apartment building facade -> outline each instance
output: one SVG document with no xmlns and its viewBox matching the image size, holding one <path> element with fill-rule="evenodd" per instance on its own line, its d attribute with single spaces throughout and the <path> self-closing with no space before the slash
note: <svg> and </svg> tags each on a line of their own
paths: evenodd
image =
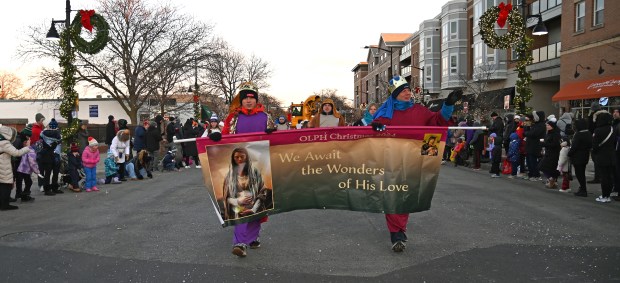
<svg viewBox="0 0 620 283">
<path fill-rule="evenodd" d="M 614 89 L 620 82 L 620 58 L 620 32 L 620 1 L 598 0 L 453 0 L 447 2 L 437 16 L 422 22 L 418 30 L 411 34 L 400 49 L 398 67 L 393 62 L 389 66 L 408 79 L 413 87 L 420 87 L 426 102 L 443 98 L 451 90 L 484 80 L 485 88 L 478 94 L 490 99 L 498 95 L 498 110 L 503 109 L 503 97 L 508 95 L 511 101 L 516 94 L 515 85 L 518 78 L 514 68 L 520 57 L 512 50 L 491 49 L 484 43 L 480 34 L 479 18 L 486 10 L 503 2 L 510 2 L 526 19 L 527 35 L 533 38 L 534 42 L 531 51 L 533 63 L 526 68 L 532 76 L 531 88 L 534 96 L 526 105 L 535 109 L 558 115 L 562 111 L 586 111 L 591 102 L 604 94 L 611 97 L 620 96 Z M 387 65 L 368 63 L 368 76 L 361 81 L 369 82 L 367 90 L 370 94 L 380 78 L 388 74 Z M 568 90 L 584 86 L 573 83 L 581 83 L 595 90 L 586 96 L 574 94 L 571 98 L 561 94 Z M 545 36 L 533 35 L 531 30 L 538 22 L 533 15 L 540 15 L 548 32 Z M 507 27 L 496 26 L 496 33 L 501 34 L 507 32 Z M 620 101 L 612 97 L 610 105 L 620 105 Z M 505 112 L 515 111 L 511 102 Z M 369 51 L 368 60 L 376 60 Z M 465 93 L 471 95 L 472 91 L 468 89 Z M 384 44 L 380 39 L 379 48 Z M 586 89 L 580 93 L 589 93 Z"/>
</svg>

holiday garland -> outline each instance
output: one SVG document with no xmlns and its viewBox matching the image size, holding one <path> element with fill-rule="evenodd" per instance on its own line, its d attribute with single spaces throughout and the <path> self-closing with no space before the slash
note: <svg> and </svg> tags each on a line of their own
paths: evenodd
<svg viewBox="0 0 620 283">
<path fill-rule="evenodd" d="M 526 67 L 532 63 L 533 59 L 530 51 L 533 41 L 532 37 L 525 36 L 516 46 L 516 51 L 519 57 L 519 61 L 517 63 L 516 70 L 518 75 L 518 79 L 516 83 L 516 90 L 517 94 L 514 98 L 514 103 L 519 113 L 530 113 L 531 109 L 524 104 L 532 98 L 532 92 L 530 88 L 530 84 L 532 81 L 531 73 L 527 72 Z"/>
<path fill-rule="evenodd" d="M 90 23 L 92 27 L 87 26 L 83 23 L 85 19 L 82 19 L 82 14 L 88 15 L 82 11 L 76 15 L 70 27 L 71 33 L 71 40 L 76 49 L 82 53 L 95 54 L 101 51 L 106 45 L 109 39 L 109 25 L 101 15 L 95 13 L 91 9 L 90 18 Z M 96 30 L 96 34 L 94 39 L 90 42 L 80 37 L 81 30 L 83 25 L 87 28 L 92 29 L 93 26 Z"/>
<path fill-rule="evenodd" d="M 495 31 L 495 22 L 497 22 L 501 12 L 506 10 L 504 10 L 499 7 L 495 6 L 488 9 L 480 18 L 479 24 L 480 28 L 480 34 L 485 44 L 490 47 L 496 49 L 507 49 L 516 43 L 522 40 L 525 35 L 525 28 L 522 16 L 517 11 L 511 9 L 508 13 L 507 19 L 510 29 L 507 33 L 499 37 Z"/>
<path fill-rule="evenodd" d="M 75 60 L 75 56 L 74 49 L 70 46 L 69 41 L 71 36 L 69 31 L 67 29 L 61 33 L 60 44 L 62 51 L 60 57 L 60 66 L 62 70 L 61 88 L 63 92 L 63 99 L 60 106 L 60 113 L 62 117 L 66 119 L 69 123 L 67 126 L 61 129 L 61 134 L 65 148 L 69 148 L 69 145 L 75 141 L 79 125 L 78 119 L 72 119 L 72 113 L 75 109 L 76 103 L 78 98 L 78 94 L 75 90 L 74 87 L 76 83 L 75 75 L 76 69 L 73 63 Z"/>
</svg>

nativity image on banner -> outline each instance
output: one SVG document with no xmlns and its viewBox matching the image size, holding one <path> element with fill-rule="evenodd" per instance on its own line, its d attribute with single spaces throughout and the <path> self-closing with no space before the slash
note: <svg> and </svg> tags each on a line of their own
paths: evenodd
<svg viewBox="0 0 620 283">
<path fill-rule="evenodd" d="M 246 222 L 269 215 L 302 209 L 337 209 L 378 213 L 411 213 L 430 209 L 445 143 L 446 127 L 391 127 L 384 132 L 375 132 L 369 127 L 343 127 L 284 131 L 268 133 L 230 135 L 215 143 L 206 137 L 196 140 L 206 188 L 221 224 L 225 226 Z"/>
</svg>

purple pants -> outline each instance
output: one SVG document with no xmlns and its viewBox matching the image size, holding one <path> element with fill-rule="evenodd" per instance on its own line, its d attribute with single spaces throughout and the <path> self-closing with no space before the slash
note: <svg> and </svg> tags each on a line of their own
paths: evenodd
<svg viewBox="0 0 620 283">
<path fill-rule="evenodd" d="M 254 221 L 235 225 L 234 230 L 233 241 L 233 245 L 240 244 L 244 244 L 248 245 L 252 242 L 258 239 L 261 227 L 261 220 L 259 219 Z"/>
</svg>

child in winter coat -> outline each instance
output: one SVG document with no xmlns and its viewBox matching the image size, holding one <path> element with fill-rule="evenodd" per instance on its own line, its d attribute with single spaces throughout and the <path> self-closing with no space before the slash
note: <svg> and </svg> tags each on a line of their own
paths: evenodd
<svg viewBox="0 0 620 283">
<path fill-rule="evenodd" d="M 20 193 L 21 201 L 26 202 L 34 201 L 34 198 L 30 196 L 31 192 L 31 187 L 33 182 L 31 178 L 31 174 L 35 173 L 40 176 L 40 172 L 36 158 L 36 153 L 33 145 L 30 146 L 31 150 L 27 154 L 22 157 L 17 169 L 17 174 L 20 175 L 22 180 L 24 180 L 25 186 L 21 192 L 15 192 Z"/>
<path fill-rule="evenodd" d="M 13 173 L 11 161 L 11 157 L 23 156 L 31 150 L 29 142 L 26 142 L 26 146 L 18 150 L 11 144 L 16 140 L 17 132 L 15 128 L 4 126 L 0 126 L 0 209 L 1 211 L 18 209 L 18 207 L 9 204 L 11 196 L 10 198 L 13 185 Z"/>
<path fill-rule="evenodd" d="M 465 147 L 465 138 L 466 137 L 462 136 L 457 139 L 457 142 L 452 151 L 450 158 L 450 160 L 454 162 L 454 167 L 456 167 L 459 165 L 463 165 L 464 161 L 462 158 L 461 151 L 466 150 Z"/>
<path fill-rule="evenodd" d="M 176 166 L 175 158 L 175 154 L 171 151 L 167 151 L 166 155 L 164 157 L 162 162 L 163 166 L 163 169 L 166 171 L 178 171 L 178 169 Z"/>
<path fill-rule="evenodd" d="M 520 164 L 520 160 L 521 156 L 520 151 L 520 146 L 521 144 L 520 139 L 517 133 L 513 132 L 510 136 L 510 141 L 507 156 L 508 161 L 511 163 L 512 169 L 511 174 L 508 178 L 512 179 L 516 177 L 517 175 L 518 168 Z"/>
<path fill-rule="evenodd" d="M 68 170 L 70 178 L 69 189 L 74 192 L 81 192 L 80 185 L 79 187 L 80 176 L 78 172 L 82 167 L 82 161 L 81 156 L 79 152 L 79 148 L 77 144 L 71 144 L 70 152 L 67 157 L 68 161 Z"/>
<path fill-rule="evenodd" d="M 85 183 L 85 190 L 88 192 L 95 191 L 99 191 L 96 186 L 97 182 L 96 175 L 96 168 L 97 164 L 100 160 L 100 156 L 98 148 L 98 142 L 92 137 L 88 137 L 88 142 L 89 146 L 83 151 L 82 156 L 82 163 L 86 178 Z"/>
<path fill-rule="evenodd" d="M 107 153 L 107 157 L 104 162 L 105 168 L 105 175 L 106 175 L 104 183 L 107 184 L 111 184 L 109 183 L 117 184 L 122 182 L 118 179 L 118 171 L 119 167 L 118 166 L 123 164 L 117 164 L 117 162 L 115 162 L 119 159 L 113 155 L 115 154 L 110 151 Z"/>
<path fill-rule="evenodd" d="M 152 161 L 153 158 L 150 156 L 148 151 L 143 149 L 144 150 L 139 151 L 136 156 L 135 156 L 133 161 L 134 165 L 134 169 L 137 177 L 140 180 L 144 179 L 144 174 L 146 174 L 149 178 L 153 178 L 153 176 L 150 170 L 151 166 L 150 165 Z"/>
<path fill-rule="evenodd" d="M 561 188 L 558 190 L 561 192 L 570 192 L 570 179 L 569 164 L 569 160 L 568 153 L 570 149 L 570 142 L 568 137 L 562 138 L 561 147 L 558 163 L 557 169 L 561 174 L 563 179 Z"/>
</svg>

